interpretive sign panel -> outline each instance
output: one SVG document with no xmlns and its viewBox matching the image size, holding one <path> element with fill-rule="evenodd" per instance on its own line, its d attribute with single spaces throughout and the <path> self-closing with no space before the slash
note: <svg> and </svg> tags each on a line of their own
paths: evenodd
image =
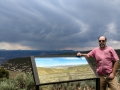
<svg viewBox="0 0 120 90">
<path fill-rule="evenodd" d="M 36 90 L 40 90 L 38 89 L 42 88 L 42 90 L 46 90 L 46 88 L 49 88 L 53 86 L 53 84 L 58 86 L 59 84 L 60 86 L 64 84 L 66 85 L 70 84 L 74 84 L 75 85 L 77 83 L 83 86 L 83 85 L 79 83 L 86 83 L 86 85 L 97 90 L 100 90 L 99 86 L 100 82 L 100 80 L 98 76 L 95 72 L 88 59 L 84 57 L 68 56 L 43 56 L 37 57 L 31 56 L 31 61 L 33 73 L 34 78 L 36 87 Z M 96 83 L 93 85 L 88 85 L 92 82 Z M 66 89 L 64 90 L 68 90 L 70 89 Z M 66 88 L 68 88 L 67 85 Z M 87 82 L 89 81 L 90 83 Z M 78 88 L 80 87 L 79 85 Z M 64 86 L 63 88 L 65 88 Z"/>
<path fill-rule="evenodd" d="M 60 82 L 70 81 L 77 80 L 85 79 L 96 78 L 96 75 L 91 67 L 91 66 L 88 62 L 88 60 L 84 57 L 31 57 L 34 75 L 36 80 L 39 85 L 42 84 L 46 84 Z"/>
</svg>

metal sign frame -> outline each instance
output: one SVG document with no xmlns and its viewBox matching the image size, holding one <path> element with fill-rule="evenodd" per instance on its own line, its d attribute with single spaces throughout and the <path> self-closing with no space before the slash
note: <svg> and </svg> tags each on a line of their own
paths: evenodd
<svg viewBox="0 0 120 90">
<path fill-rule="evenodd" d="M 44 83 L 40 83 L 38 72 L 36 67 L 38 67 L 36 65 L 35 58 L 50 58 L 54 57 L 52 58 L 57 57 L 62 57 L 60 58 L 65 57 L 71 57 L 69 58 L 75 57 L 75 58 L 77 57 L 73 55 L 69 56 L 71 55 L 50 55 L 46 56 L 31 56 L 31 62 L 33 74 L 36 87 L 36 90 L 39 90 L 39 86 L 46 85 L 54 84 L 61 83 L 73 82 L 78 81 L 91 80 L 96 80 L 96 90 L 100 90 L 100 79 L 96 72 L 95 71 L 93 67 L 89 61 L 89 60 L 87 57 L 86 59 L 89 65 L 93 71 L 96 77 L 94 78 L 87 78 L 83 79 L 71 80 L 64 81 L 52 82 Z M 79 58 L 78 56 L 77 58 Z"/>
</svg>

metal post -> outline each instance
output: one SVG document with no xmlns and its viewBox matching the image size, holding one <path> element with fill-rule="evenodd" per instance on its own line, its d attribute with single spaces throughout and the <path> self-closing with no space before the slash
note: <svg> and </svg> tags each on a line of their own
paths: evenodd
<svg viewBox="0 0 120 90">
<path fill-rule="evenodd" d="M 39 85 L 36 85 L 36 90 L 39 90 Z"/>
<path fill-rule="evenodd" d="M 100 90 L 100 78 L 96 78 L 96 90 Z"/>
</svg>

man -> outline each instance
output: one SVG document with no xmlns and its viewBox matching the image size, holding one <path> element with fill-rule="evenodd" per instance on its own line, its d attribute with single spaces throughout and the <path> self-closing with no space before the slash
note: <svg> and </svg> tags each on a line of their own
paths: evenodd
<svg viewBox="0 0 120 90">
<path fill-rule="evenodd" d="M 77 56 L 84 56 L 90 58 L 88 57 L 92 57 L 96 59 L 96 65 L 97 63 L 96 71 L 100 77 L 100 90 L 106 90 L 107 84 L 111 90 L 116 90 L 120 90 L 120 89 L 118 89 L 118 83 L 117 79 L 115 75 L 116 74 L 116 70 L 118 66 L 119 59 L 118 56 L 115 51 L 112 47 L 106 46 L 107 38 L 104 36 L 100 36 L 98 39 L 99 45 L 100 46 L 96 48 L 91 51 L 87 54 L 84 54 L 79 52 L 78 51 Z"/>
</svg>

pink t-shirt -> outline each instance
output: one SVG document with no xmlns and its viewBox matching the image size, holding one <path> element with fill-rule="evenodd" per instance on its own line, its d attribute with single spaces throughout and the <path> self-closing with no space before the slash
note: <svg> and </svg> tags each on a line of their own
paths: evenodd
<svg viewBox="0 0 120 90">
<path fill-rule="evenodd" d="M 112 47 L 107 46 L 106 49 L 103 50 L 98 47 L 94 49 L 90 52 L 88 53 L 90 57 L 94 57 L 96 60 L 97 66 L 96 71 L 98 74 L 99 75 L 108 75 L 112 72 L 113 66 L 113 62 L 119 60 L 119 58 L 115 51 Z"/>
</svg>

